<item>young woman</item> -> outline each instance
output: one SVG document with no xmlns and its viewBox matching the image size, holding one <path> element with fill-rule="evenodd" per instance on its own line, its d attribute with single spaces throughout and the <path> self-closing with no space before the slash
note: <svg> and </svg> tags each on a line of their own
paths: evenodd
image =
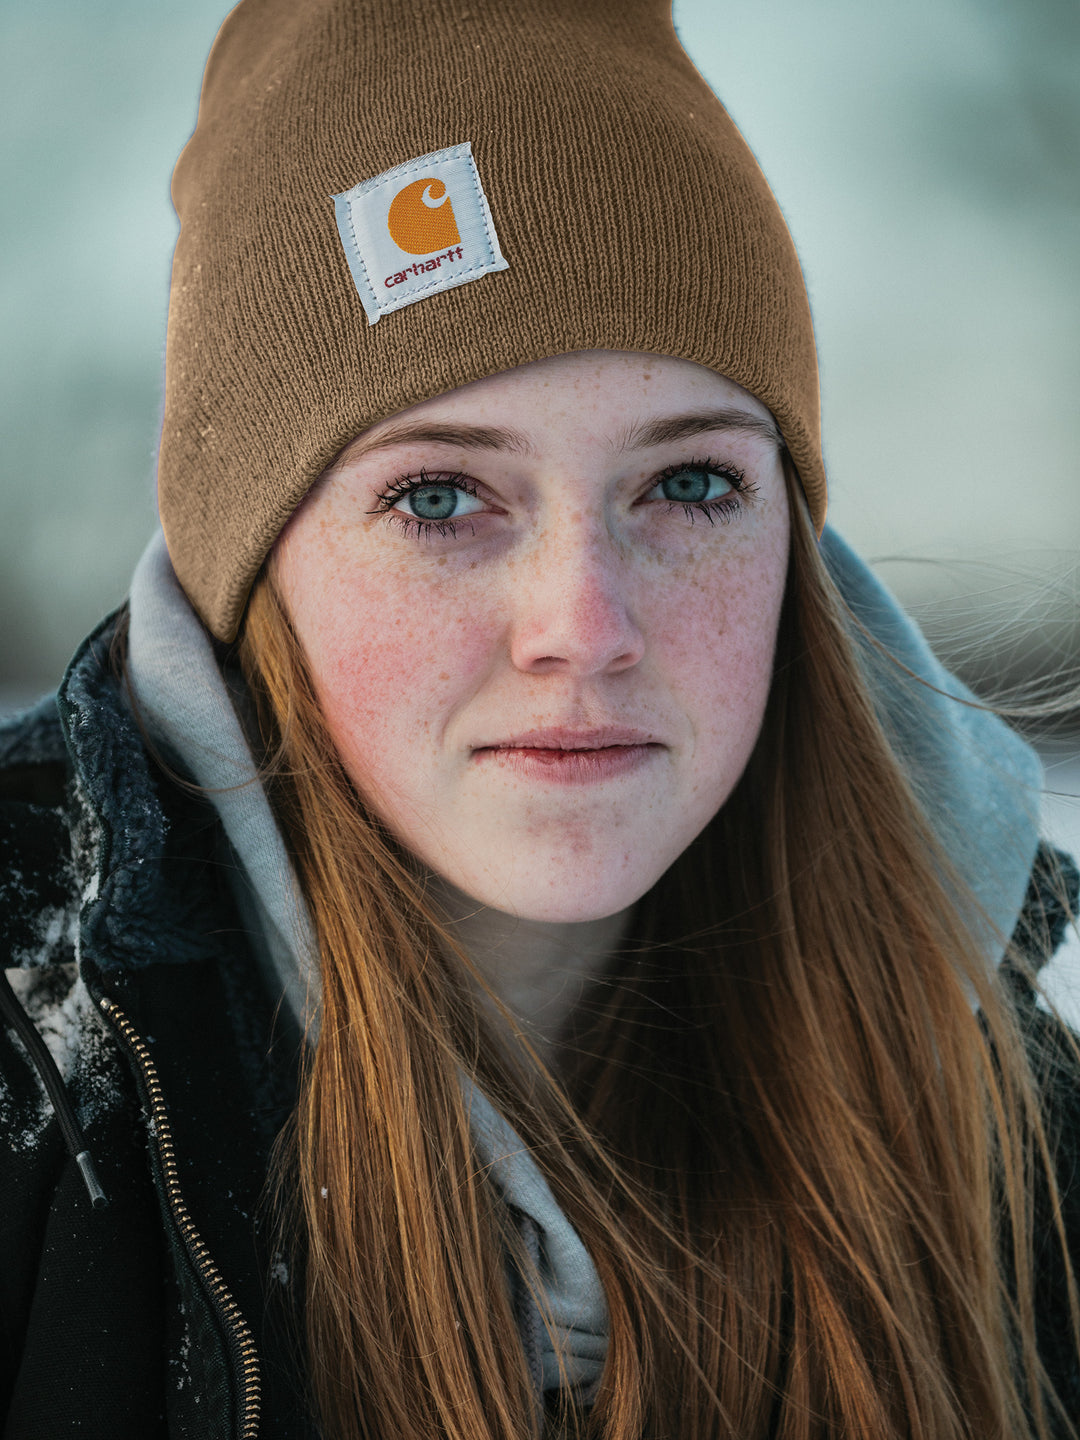
<svg viewBox="0 0 1080 1440">
<path fill-rule="evenodd" d="M 1028 747 L 941 671 L 910 623 L 824 523 L 813 340 L 802 280 L 780 215 L 744 143 L 679 49 L 664 5 L 346 3 L 243 0 L 210 55 L 198 127 L 173 183 L 182 227 L 174 271 L 160 474 L 161 522 L 124 607 L 77 654 L 58 696 L 3 731 L 4 942 L 2 1284 L 4 1436 L 517 1437 L 1039 1437 L 1075 1436 L 1080 1404 L 1078 1111 L 1072 1038 L 1034 1004 L 1033 978 L 1075 903 L 1075 871 L 1037 842 L 1038 768 Z"/>
</svg>

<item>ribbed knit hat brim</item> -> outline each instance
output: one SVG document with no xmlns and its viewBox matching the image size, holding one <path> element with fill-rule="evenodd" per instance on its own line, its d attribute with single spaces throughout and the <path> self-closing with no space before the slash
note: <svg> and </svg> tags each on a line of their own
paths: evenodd
<svg viewBox="0 0 1080 1440">
<path fill-rule="evenodd" d="M 352 437 L 382 418 L 472 380 L 553 354 L 589 349 L 650 352 L 692 360 L 731 378 L 769 406 L 790 449 L 816 522 L 824 518 L 825 480 L 820 451 L 816 355 L 809 309 L 798 261 L 778 207 L 746 143 L 677 42 L 667 0 L 326 0 L 243 0 L 223 26 L 208 61 L 197 127 L 176 168 L 172 195 L 182 225 L 173 270 L 159 476 L 160 511 L 172 561 L 185 591 L 213 634 L 233 638 L 253 579 L 281 529 L 312 483 Z M 507 267 L 368 321 L 338 234 L 333 197 L 405 161 L 469 141 Z"/>
</svg>

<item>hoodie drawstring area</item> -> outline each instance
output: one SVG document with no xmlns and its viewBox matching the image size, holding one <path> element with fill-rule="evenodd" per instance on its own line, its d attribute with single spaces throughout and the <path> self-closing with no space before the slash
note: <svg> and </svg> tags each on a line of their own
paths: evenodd
<svg viewBox="0 0 1080 1440">
<path fill-rule="evenodd" d="M 59 1070 L 46 1045 L 18 1000 L 4 971 L 0 969 L 0 1013 L 21 1041 L 37 1071 L 53 1106 L 67 1150 L 77 1164 L 93 1207 L 99 1209 L 109 1204 L 108 1199 L 101 1185 L 94 1162 Z"/>
</svg>

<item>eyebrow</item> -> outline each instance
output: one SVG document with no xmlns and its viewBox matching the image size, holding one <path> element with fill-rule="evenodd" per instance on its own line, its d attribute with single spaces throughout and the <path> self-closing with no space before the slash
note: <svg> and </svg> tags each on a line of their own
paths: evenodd
<svg viewBox="0 0 1080 1440">
<path fill-rule="evenodd" d="M 502 451 L 520 454 L 532 454 L 530 438 L 520 431 L 507 428 L 417 422 L 390 426 L 377 432 L 360 435 L 341 451 L 337 465 L 351 463 L 371 453 L 408 444 L 442 444 L 464 449 Z M 737 408 L 723 408 L 660 418 L 630 426 L 612 447 L 616 451 L 638 450 L 671 443 L 715 430 L 738 431 L 755 435 L 776 446 L 784 443 L 772 417 L 759 417 Z"/>
<path fill-rule="evenodd" d="M 760 417 L 738 408 L 722 408 L 717 410 L 699 411 L 677 416 L 665 417 L 631 426 L 624 435 L 621 448 L 625 450 L 646 448 L 671 443 L 700 434 L 716 430 L 739 431 L 756 435 L 775 445 L 783 444 L 779 430 L 771 416 Z"/>
<path fill-rule="evenodd" d="M 361 434 L 341 451 L 337 464 L 348 463 L 374 452 L 403 445 L 420 443 L 441 444 L 467 449 L 508 451 L 521 454 L 529 453 L 531 447 L 527 436 L 512 429 L 418 422 L 394 425 L 373 434 Z"/>
</svg>

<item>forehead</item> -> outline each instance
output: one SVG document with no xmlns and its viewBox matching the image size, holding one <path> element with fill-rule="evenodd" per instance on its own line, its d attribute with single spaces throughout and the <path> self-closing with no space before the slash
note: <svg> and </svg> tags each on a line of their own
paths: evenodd
<svg viewBox="0 0 1080 1440">
<path fill-rule="evenodd" d="M 546 358 L 480 379 L 404 410 L 369 427 L 344 448 L 338 463 L 354 460 L 373 450 L 413 442 L 459 443 L 462 437 L 455 425 L 469 424 L 469 447 L 529 453 L 538 435 L 583 426 L 615 449 L 637 448 L 681 437 L 647 424 L 649 416 L 697 413 L 699 419 L 714 414 L 718 420 L 779 445 L 782 439 L 770 411 L 754 396 L 730 380 L 698 364 L 674 357 L 632 352 L 586 351 Z"/>
</svg>

